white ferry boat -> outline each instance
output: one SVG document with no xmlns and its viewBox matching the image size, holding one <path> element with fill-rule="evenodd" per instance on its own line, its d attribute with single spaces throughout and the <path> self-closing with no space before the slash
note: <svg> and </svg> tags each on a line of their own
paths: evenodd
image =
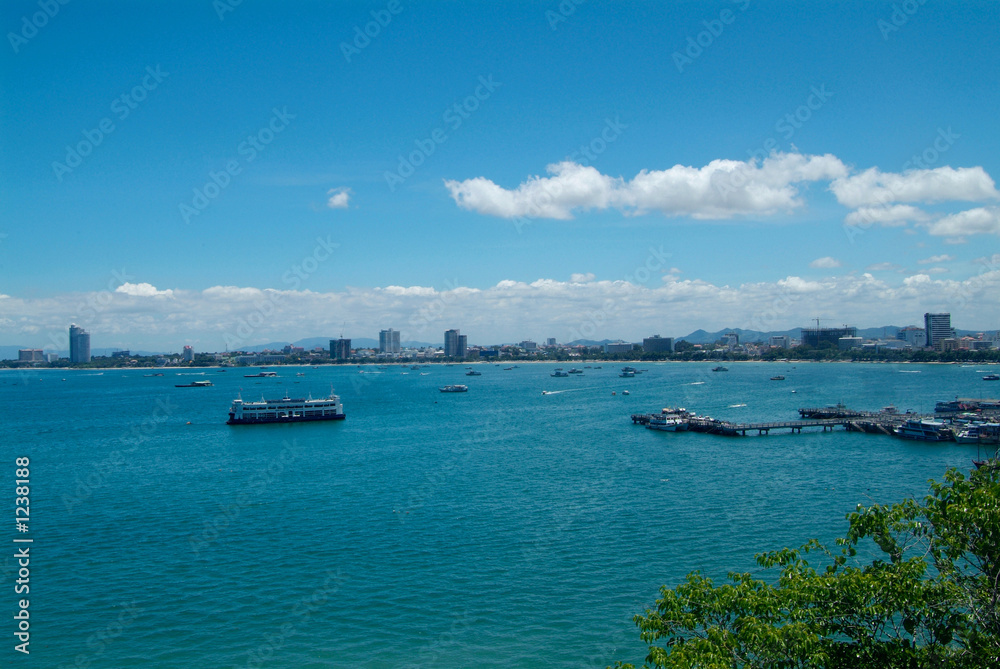
<svg viewBox="0 0 1000 669">
<path fill-rule="evenodd" d="M 910 419 L 906 421 L 900 426 L 894 429 L 894 434 L 900 438 L 917 440 L 934 441 L 950 441 L 954 440 L 954 434 L 942 421 Z"/>
<path fill-rule="evenodd" d="M 646 425 L 647 429 L 651 429 L 671 432 L 684 431 L 688 430 L 690 424 L 689 421 L 679 417 L 674 417 L 665 414 L 661 415 L 651 415 Z"/>
<path fill-rule="evenodd" d="M 451 385 L 447 385 L 439 388 L 440 392 L 468 392 L 468 386 L 463 384 L 453 384 Z"/>
<path fill-rule="evenodd" d="M 290 398 L 287 394 L 281 399 L 245 402 L 240 398 L 234 400 L 229 413 L 228 425 L 245 424 L 276 423 L 333 420 L 343 420 L 345 416 L 340 398 L 332 393 L 325 399 L 309 399 Z"/>
</svg>

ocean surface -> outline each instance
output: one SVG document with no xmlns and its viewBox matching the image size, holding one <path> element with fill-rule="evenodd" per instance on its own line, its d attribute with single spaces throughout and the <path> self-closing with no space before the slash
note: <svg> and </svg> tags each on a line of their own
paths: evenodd
<svg viewBox="0 0 1000 669">
<path fill-rule="evenodd" d="M 619 659 L 641 663 L 647 652 L 631 617 L 654 605 L 660 585 L 675 585 L 694 569 L 721 581 L 730 570 L 758 572 L 754 553 L 839 537 L 854 506 L 924 495 L 949 466 L 969 470 L 977 447 L 921 443 L 840 431 L 741 437 L 661 433 L 631 425 L 630 414 L 679 405 L 715 417 L 742 421 L 795 420 L 798 407 L 836 404 L 873 410 L 889 405 L 929 413 L 937 400 L 995 395 L 979 367 L 948 365 L 729 363 L 729 372 L 711 373 L 712 363 L 648 363 L 635 379 L 618 378 L 619 365 L 602 363 L 579 376 L 552 379 L 550 364 L 477 365 L 483 376 L 465 377 L 465 366 L 276 368 L 278 378 L 243 378 L 247 370 L 164 370 L 164 377 L 143 377 L 148 371 L 0 370 L 0 421 L 7 509 L 14 508 L 15 457 L 30 457 L 30 532 L 18 533 L 9 517 L 1 566 L 4 611 L 16 612 L 14 538 L 30 538 L 30 666 L 43 667 L 604 667 Z M 332 386 L 343 399 L 347 420 L 313 424 L 226 426 L 228 407 L 233 398 L 326 396 Z M 15 623 L 7 614 L 0 665 L 14 667 Z M 440 394 L 439 385 L 469 384 L 468 394 Z M 211 388 L 175 388 L 173 384 L 211 379 Z"/>
</svg>

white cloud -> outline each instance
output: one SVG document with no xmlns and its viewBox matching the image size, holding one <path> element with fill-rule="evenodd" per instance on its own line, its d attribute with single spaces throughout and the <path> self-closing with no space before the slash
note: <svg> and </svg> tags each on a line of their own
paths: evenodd
<svg viewBox="0 0 1000 669">
<path fill-rule="evenodd" d="M 871 207 L 897 202 L 978 201 L 1000 197 L 992 179 L 982 167 L 958 168 L 946 166 L 932 169 L 912 170 L 902 173 L 885 173 L 874 167 L 857 174 L 836 179 L 831 184 L 830 188 L 840 203 L 850 208 Z"/>
<path fill-rule="evenodd" d="M 570 279 L 570 281 L 574 283 L 584 283 L 592 281 L 596 278 L 594 273 L 572 273 Z"/>
<path fill-rule="evenodd" d="M 154 286 L 148 283 L 141 283 L 135 284 L 126 282 L 116 288 L 115 292 L 136 297 L 173 297 L 173 290 L 169 289 L 165 290 L 159 290 Z"/>
<path fill-rule="evenodd" d="M 646 283 L 597 279 L 582 283 L 542 278 L 530 281 L 507 279 L 485 288 L 457 286 L 442 290 L 424 286 L 393 286 L 322 292 L 217 285 L 203 290 L 172 290 L 170 300 L 116 291 L 110 301 L 97 299 L 103 293 L 70 293 L 44 298 L 10 297 L 0 300 L 3 343 L 45 347 L 51 334 L 64 338 L 66 328 L 87 304 L 101 304 L 80 324 L 92 333 L 92 347 L 177 350 L 187 342 L 202 350 L 224 350 L 273 341 L 291 341 L 308 336 L 337 336 L 346 320 L 345 336 L 375 338 L 382 328 L 400 329 L 403 339 L 441 343 L 444 330 L 459 327 L 472 343 L 498 343 L 553 336 L 568 342 L 574 333 L 591 338 L 620 338 L 636 341 L 657 331 L 665 336 L 680 336 L 699 328 L 714 330 L 731 326 L 770 331 L 808 325 L 821 299 L 824 312 L 858 325 L 915 322 L 923 312 L 949 311 L 957 326 L 972 329 L 990 327 L 989 316 L 1000 312 L 1000 264 L 984 262 L 979 272 L 965 280 L 947 280 L 932 269 L 889 282 L 865 273 L 810 280 L 793 276 L 770 282 L 718 285 L 699 279 L 661 281 L 652 276 Z"/>
<path fill-rule="evenodd" d="M 926 270 L 929 274 L 940 274 L 947 273 L 951 271 L 946 268 L 942 267 L 933 267 Z"/>
<path fill-rule="evenodd" d="M 744 214 L 764 214 L 795 209 L 803 205 L 797 186 L 806 182 L 834 179 L 846 175 L 848 169 L 833 155 L 816 156 L 793 153 L 774 153 L 762 161 L 714 160 L 701 168 L 677 165 L 665 170 L 642 170 L 631 180 L 604 175 L 594 168 L 567 161 L 547 166 L 548 177 L 533 176 L 514 189 L 505 189 L 483 176 L 462 181 L 446 180 L 445 185 L 458 206 L 478 213 L 505 218 L 529 217 L 565 220 L 573 218 L 574 211 L 615 208 L 634 215 L 656 210 L 668 216 L 690 216 L 697 219 L 725 219 Z"/>
<path fill-rule="evenodd" d="M 327 201 L 327 207 L 332 209 L 349 208 L 349 202 L 352 192 L 350 188 L 342 187 L 330 189 L 327 193 L 329 197 Z"/>
<path fill-rule="evenodd" d="M 902 205 L 896 204 L 884 206 L 869 206 L 861 207 L 845 217 L 845 222 L 850 225 L 859 225 L 878 224 L 889 227 L 902 226 L 911 221 L 919 221 L 926 220 L 929 216 L 919 208 L 909 205 Z"/>
<path fill-rule="evenodd" d="M 936 255 L 923 259 L 917 261 L 918 264 L 932 264 L 944 262 L 949 262 L 955 259 L 953 256 L 946 254 L 942 254 L 940 255 Z"/>
<path fill-rule="evenodd" d="M 897 270 L 902 268 L 898 265 L 890 262 L 883 262 L 870 265 L 866 267 L 866 271 L 892 271 Z"/>
<path fill-rule="evenodd" d="M 816 259 L 811 262 L 809 266 L 812 268 L 837 268 L 841 267 L 841 262 L 835 258 L 827 256 Z"/>
<path fill-rule="evenodd" d="M 928 227 L 929 234 L 937 236 L 960 237 L 965 235 L 984 234 L 1000 234 L 1000 207 L 981 207 L 960 212 L 946 216 L 932 223 Z"/>
</svg>

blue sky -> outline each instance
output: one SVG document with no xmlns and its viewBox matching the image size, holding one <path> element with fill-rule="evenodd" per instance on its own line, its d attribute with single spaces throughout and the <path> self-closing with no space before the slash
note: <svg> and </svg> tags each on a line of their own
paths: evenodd
<svg viewBox="0 0 1000 669">
<path fill-rule="evenodd" d="M 224 345 L 340 334 L 367 338 L 390 326 L 412 339 L 440 342 L 444 329 L 459 327 L 478 343 L 587 334 L 602 338 L 682 335 L 698 327 L 794 328 L 817 316 L 861 326 L 918 323 L 924 311 L 951 311 L 958 328 L 1000 328 L 997 177 L 1000 173 L 998 7 L 995 3 L 800 3 L 728 2 L 651 3 L 263 2 L 4 2 L 0 69 L 0 344 L 45 346 L 76 320 L 93 332 L 94 347 L 223 349 Z"/>
</svg>

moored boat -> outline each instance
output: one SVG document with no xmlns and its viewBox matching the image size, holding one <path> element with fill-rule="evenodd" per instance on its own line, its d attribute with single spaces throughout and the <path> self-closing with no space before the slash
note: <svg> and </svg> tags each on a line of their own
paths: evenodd
<svg viewBox="0 0 1000 669">
<path fill-rule="evenodd" d="M 954 440 L 954 434 L 943 422 L 925 419 L 911 419 L 906 421 L 901 425 L 893 430 L 893 433 L 900 438 L 916 440 L 931 441 L 950 441 Z"/>
<path fill-rule="evenodd" d="M 448 393 L 468 392 L 468 386 L 461 384 L 453 384 L 451 385 L 447 385 L 439 388 L 439 392 Z"/>
<path fill-rule="evenodd" d="M 259 401 L 245 402 L 239 397 L 232 403 L 227 424 L 251 424 L 343 420 L 345 416 L 340 398 L 332 392 L 327 398 L 315 399 L 290 398 L 287 394 L 281 399 L 268 400 L 263 398 Z"/>
<path fill-rule="evenodd" d="M 175 387 L 181 388 L 186 387 L 208 387 L 213 386 L 213 382 L 206 380 L 201 380 L 199 381 L 195 381 L 189 384 L 175 384 Z"/>
<path fill-rule="evenodd" d="M 256 374 L 247 374 L 243 376 L 246 378 L 250 378 L 271 377 L 276 377 L 278 373 L 271 371 L 263 371 Z"/>
</svg>

